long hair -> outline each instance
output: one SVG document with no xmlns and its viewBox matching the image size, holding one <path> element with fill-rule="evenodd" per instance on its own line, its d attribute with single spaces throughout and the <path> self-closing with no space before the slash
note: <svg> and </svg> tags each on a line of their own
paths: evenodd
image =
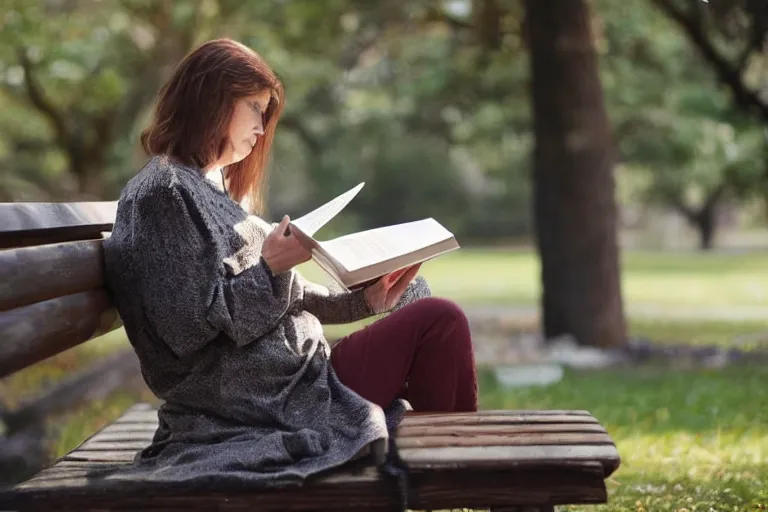
<svg viewBox="0 0 768 512">
<path fill-rule="evenodd" d="M 217 39 L 201 44 L 183 59 L 159 93 L 152 122 L 141 134 L 141 142 L 148 155 L 167 155 L 187 165 L 203 168 L 216 161 L 224 152 L 228 143 L 228 129 L 237 99 L 258 93 L 266 89 L 270 90 L 271 96 L 264 118 L 264 133 L 246 158 L 226 168 L 230 197 L 241 204 L 247 198 L 251 210 L 258 211 L 262 208 L 267 163 L 277 124 L 284 107 L 284 88 L 277 76 L 257 53 L 244 45 L 230 39 Z"/>
</svg>

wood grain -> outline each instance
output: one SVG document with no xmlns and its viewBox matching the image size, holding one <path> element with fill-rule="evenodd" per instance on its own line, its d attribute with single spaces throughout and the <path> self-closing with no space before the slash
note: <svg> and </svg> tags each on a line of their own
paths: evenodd
<svg viewBox="0 0 768 512">
<path fill-rule="evenodd" d="M 559 462 L 582 461 L 599 461 L 611 473 L 618 465 L 619 459 L 616 447 L 612 445 L 538 445 L 536 446 L 486 446 L 423 448 L 407 448 L 399 450 L 399 454 L 408 466 L 414 468 L 429 468 L 433 469 L 443 467 L 474 468 L 501 467 L 511 465 L 553 465 Z"/>
<path fill-rule="evenodd" d="M 40 203 L 36 202 L 20 203 L 0 203 L 0 248 L 18 247 L 78 240 L 101 238 L 101 233 L 111 231 L 114 223 L 118 202 L 108 202 L 55 203 Z"/>
<path fill-rule="evenodd" d="M 498 424 L 537 424 L 558 423 L 562 424 L 575 423 L 598 424 L 597 420 L 591 416 L 552 414 L 532 414 L 520 413 L 477 415 L 463 414 L 447 414 L 427 416 L 405 417 L 402 423 L 403 427 L 422 426 Z"/>
<path fill-rule="evenodd" d="M 502 424 L 506 425 L 519 424 L 598 424 L 597 420 L 589 415 L 572 415 L 557 413 L 549 414 L 545 411 L 537 411 L 533 413 L 526 411 L 497 411 L 491 414 L 447 413 L 423 415 L 406 415 L 402 422 L 402 427 L 411 427 L 422 426 L 431 427 L 447 425 L 479 425 Z M 138 423 L 152 421 L 157 421 L 156 411 L 145 410 L 131 412 L 121 419 L 121 423 Z"/>
<path fill-rule="evenodd" d="M 593 445 L 606 444 L 613 445 L 613 441 L 607 434 L 583 433 L 544 433 L 530 432 L 522 434 L 488 434 L 482 433 L 469 436 L 460 436 L 406 437 L 397 439 L 397 445 L 400 450 L 411 448 L 473 447 L 498 446 L 518 446 L 541 445 L 553 446 L 558 445 Z"/>
<path fill-rule="evenodd" d="M 429 426 L 402 426 L 397 429 L 396 434 L 398 438 L 428 436 L 470 436 L 480 434 L 497 434 L 510 435 L 528 433 L 563 432 L 606 433 L 605 428 L 598 424 L 578 423 L 555 423 L 553 424 L 514 424 L 510 425 L 502 424 L 451 425 Z"/>
<path fill-rule="evenodd" d="M 68 349 L 87 340 L 113 330 L 121 324 L 116 311 L 112 306 L 109 298 L 104 290 L 91 290 L 0 312 L 0 378 Z"/>
<path fill-rule="evenodd" d="M 90 240 L 21 248 L 0 250 L 0 311 L 7 310 L 66 295 L 102 287 L 104 283 L 104 269 L 102 249 L 102 240 Z"/>
</svg>

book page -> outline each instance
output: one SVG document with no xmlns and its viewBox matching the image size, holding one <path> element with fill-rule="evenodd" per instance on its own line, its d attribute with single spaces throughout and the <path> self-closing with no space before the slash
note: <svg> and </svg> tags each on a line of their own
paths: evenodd
<svg viewBox="0 0 768 512">
<path fill-rule="evenodd" d="M 326 242 L 319 242 L 320 246 L 350 272 L 400 256 L 411 253 L 453 237 L 452 233 L 435 220 L 431 218 L 423 220 L 374 229 L 340 237 Z"/>
<path fill-rule="evenodd" d="M 291 224 L 295 225 L 305 234 L 311 237 L 341 211 L 358 193 L 364 185 L 364 181 L 355 187 L 309 213 L 291 222 Z"/>
</svg>

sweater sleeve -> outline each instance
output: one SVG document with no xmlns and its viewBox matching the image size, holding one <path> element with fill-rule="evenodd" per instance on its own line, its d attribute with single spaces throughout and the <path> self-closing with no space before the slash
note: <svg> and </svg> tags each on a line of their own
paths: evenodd
<svg viewBox="0 0 768 512">
<path fill-rule="evenodd" d="M 275 277 L 260 257 L 235 271 L 227 264 L 217 241 L 224 227 L 216 225 L 188 196 L 185 190 L 174 186 L 160 187 L 138 198 L 134 207 L 132 249 L 138 269 L 138 283 L 146 316 L 157 335 L 181 358 L 188 356 L 204 347 L 223 332 L 240 347 L 257 339 L 275 326 L 290 305 L 293 276 L 290 272 Z"/>
<path fill-rule="evenodd" d="M 349 292 L 332 290 L 323 285 L 307 280 L 297 272 L 303 292 L 302 307 L 317 318 L 323 324 L 341 324 L 359 321 L 374 315 L 373 311 L 369 308 L 365 299 L 363 290 Z"/>
<path fill-rule="evenodd" d="M 383 312 L 376 312 L 371 310 L 366 301 L 363 289 L 349 292 L 333 291 L 322 285 L 307 280 L 299 275 L 301 286 L 303 290 L 303 300 L 302 305 L 304 309 L 318 318 L 322 324 L 340 324 L 358 321 Z M 396 310 L 414 301 L 432 295 L 425 279 L 421 276 L 417 276 L 409 285 L 392 311 Z"/>
</svg>

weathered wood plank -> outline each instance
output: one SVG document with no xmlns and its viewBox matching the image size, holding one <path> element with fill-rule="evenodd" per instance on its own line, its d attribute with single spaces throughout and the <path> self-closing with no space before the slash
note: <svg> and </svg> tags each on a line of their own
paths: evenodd
<svg viewBox="0 0 768 512">
<path fill-rule="evenodd" d="M 597 420 L 589 415 L 547 414 L 540 412 L 535 413 L 508 411 L 500 411 L 492 414 L 481 414 L 461 413 L 418 415 L 406 415 L 402 423 L 402 427 L 453 425 L 502 424 L 545 424 L 549 423 L 572 424 L 598 424 Z M 145 410 L 132 412 L 121 418 L 119 423 L 144 423 L 157 420 L 157 412 L 152 410 Z"/>
<path fill-rule="evenodd" d="M 132 449 L 127 450 L 102 451 L 82 450 L 76 450 L 62 457 L 62 460 L 69 461 L 83 461 L 106 462 L 122 462 L 126 463 L 132 461 L 135 455 L 140 450 Z"/>
<path fill-rule="evenodd" d="M 91 438 L 91 441 L 98 442 L 143 442 L 147 443 L 151 441 L 154 435 L 155 430 L 146 430 L 142 431 L 116 432 L 102 431 Z"/>
<path fill-rule="evenodd" d="M 7 311 L 0 312 L 0 378 L 68 349 L 87 340 L 113 330 L 120 325 L 119 317 L 108 296 L 104 290 L 92 290 L 41 302 Z"/>
<path fill-rule="evenodd" d="M 455 425 L 500 424 L 546 424 L 550 423 L 567 424 L 579 423 L 598 424 L 597 420 L 591 416 L 570 415 L 518 414 L 504 414 L 484 415 L 460 414 L 448 414 L 427 416 L 405 417 L 401 426 L 430 426 Z"/>
<path fill-rule="evenodd" d="M 398 439 L 407 437 L 436 436 L 457 436 L 485 434 L 511 435 L 536 432 L 540 433 L 549 432 L 564 432 L 607 433 L 602 425 L 598 424 L 579 423 L 569 424 L 556 423 L 554 424 L 526 424 L 500 425 L 496 424 L 421 426 L 403 426 L 398 428 L 396 432 Z"/>
<path fill-rule="evenodd" d="M 103 470 L 89 474 L 82 471 L 68 479 L 58 475 L 17 489 L 14 494 L 0 492 L 0 507 L 36 510 L 59 510 L 66 508 L 85 510 L 106 509 L 110 510 L 161 509 L 170 510 L 184 508 L 198 510 L 264 510 L 287 511 L 327 509 L 338 510 L 368 509 L 391 510 L 397 505 L 398 492 L 394 483 L 369 466 L 351 465 L 326 475 L 313 478 L 303 487 L 267 490 L 221 485 L 166 486 L 152 482 L 138 483 L 116 481 L 105 478 Z M 484 508 L 502 506 L 601 503 L 606 499 L 601 466 L 595 462 L 520 470 L 490 471 L 433 471 L 412 473 L 409 509 Z"/>
<path fill-rule="evenodd" d="M 534 409 L 487 409 L 469 413 L 450 413 L 456 416 L 466 415 L 473 416 L 482 416 L 527 415 L 531 416 L 542 415 L 548 416 L 553 415 L 582 416 L 592 416 L 590 412 L 585 410 Z M 445 412 L 428 412 L 408 411 L 405 417 L 415 418 L 446 416 Z"/>
<path fill-rule="evenodd" d="M 564 462 L 575 462 L 598 461 L 606 468 L 606 474 L 610 474 L 618 467 L 619 457 L 616 447 L 611 445 L 549 446 L 488 446 L 432 448 L 410 448 L 400 449 L 399 453 L 403 460 L 410 468 L 431 469 L 451 467 L 458 468 L 495 468 L 513 465 L 523 466 L 548 465 L 552 466 Z"/>
<path fill-rule="evenodd" d="M 153 423 L 138 423 L 112 424 L 104 428 L 101 432 L 108 433 L 132 433 L 139 434 L 149 432 L 154 432 L 158 426 L 157 422 Z"/>
<path fill-rule="evenodd" d="M 0 248 L 16 247 L 68 241 L 101 238 L 101 233 L 111 231 L 114 223 L 118 202 L 106 202 L 50 203 L 29 202 L 25 203 L 0 203 Z"/>
<path fill-rule="evenodd" d="M 0 250 L 0 312 L 46 300 L 102 287 L 104 283 L 104 269 L 102 247 L 102 241 L 98 240 L 82 241 Z"/>
<path fill-rule="evenodd" d="M 139 440 L 109 441 L 103 441 L 95 439 L 84 443 L 78 448 L 78 451 L 84 450 L 85 451 L 120 451 L 133 450 L 135 451 L 143 449 L 149 445 L 149 442 L 145 440 Z"/>
<path fill-rule="evenodd" d="M 612 439 L 606 434 L 584 433 L 528 433 L 515 435 L 495 434 L 479 434 L 468 436 L 453 436 L 409 437 L 397 439 L 397 445 L 400 450 L 411 448 L 475 447 L 494 446 L 524 446 L 567 445 L 613 445 Z"/>
<path fill-rule="evenodd" d="M 127 412 L 117 420 L 116 424 L 157 424 L 158 420 L 158 411 L 154 409 L 150 409 L 148 410 L 135 410 Z"/>
</svg>

